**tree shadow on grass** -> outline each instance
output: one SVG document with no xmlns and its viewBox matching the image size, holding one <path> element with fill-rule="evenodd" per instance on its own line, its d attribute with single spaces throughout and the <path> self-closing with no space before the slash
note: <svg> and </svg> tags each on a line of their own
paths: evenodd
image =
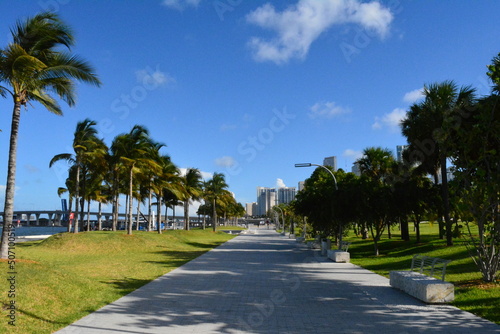
<svg viewBox="0 0 500 334">
<path fill-rule="evenodd" d="M 220 242 L 206 243 L 188 242 L 186 242 L 187 245 L 192 246 L 197 248 L 206 249 L 212 249 L 222 244 Z"/>
<path fill-rule="evenodd" d="M 140 279 L 127 277 L 120 279 L 115 279 L 108 281 L 101 281 L 101 283 L 108 284 L 114 287 L 116 291 L 119 291 L 119 295 L 123 296 L 143 286 L 152 281 L 152 279 Z M 96 310 L 90 310 L 91 312 Z"/>
<path fill-rule="evenodd" d="M 18 312 L 34 319 L 42 321 L 48 323 L 56 325 L 63 325 L 67 326 L 67 325 L 71 324 L 71 321 L 57 321 L 45 318 L 37 315 L 31 312 L 25 310 L 21 308 L 18 308 L 17 311 Z"/>
<path fill-rule="evenodd" d="M 161 255 L 163 259 L 155 261 L 154 260 L 144 261 L 145 263 L 160 264 L 164 265 L 170 268 L 175 268 L 180 266 L 200 256 L 207 251 L 173 251 L 167 250 L 169 251 L 158 251 L 153 253 Z"/>
</svg>

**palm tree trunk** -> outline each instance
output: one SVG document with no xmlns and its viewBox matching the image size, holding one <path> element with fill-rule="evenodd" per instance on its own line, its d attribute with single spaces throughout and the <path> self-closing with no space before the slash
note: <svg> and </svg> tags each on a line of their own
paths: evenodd
<svg viewBox="0 0 500 334">
<path fill-rule="evenodd" d="M 138 200 L 137 208 L 136 219 L 136 230 L 139 230 L 140 224 L 140 213 L 141 215 L 140 207 L 140 203 L 141 203 L 139 199 Z M 149 221 L 148 222 L 149 224 Z"/>
<path fill-rule="evenodd" d="M 214 196 L 213 203 L 213 220 L 212 218 L 213 232 L 217 231 L 216 230 L 216 223 L 217 219 L 216 206 L 216 199 Z"/>
<path fill-rule="evenodd" d="M 79 193 L 79 186 L 80 172 L 80 168 L 79 161 L 76 162 L 77 166 L 76 172 L 75 193 L 75 208 L 73 232 L 78 234 L 79 230 L 79 206 L 80 202 Z"/>
<path fill-rule="evenodd" d="M 162 206 L 161 196 L 157 196 L 157 213 L 158 211 L 157 220 L 157 228 L 158 234 L 160 234 L 162 233 L 161 224 L 161 204 Z"/>
<path fill-rule="evenodd" d="M 437 221 L 438 219 L 439 237 L 441 239 L 443 239 L 445 234 L 445 230 L 444 223 L 442 217 L 443 216 L 442 207 L 441 205 L 438 205 L 437 208 L 438 213 L 437 211 L 438 216 Z M 434 182 L 435 186 L 438 186 L 439 184 L 439 178 L 438 174 L 439 172 L 437 169 L 434 174 Z"/>
<path fill-rule="evenodd" d="M 113 202 L 112 209 L 113 213 L 112 224 L 112 231 L 117 231 L 118 220 L 119 214 L 118 210 L 119 206 L 119 196 L 120 195 L 117 194 L 113 195 Z"/>
<path fill-rule="evenodd" d="M 449 193 L 447 177 L 446 156 L 443 156 L 440 163 L 441 167 L 442 189 L 443 211 L 446 229 L 446 234 L 447 246 L 452 246 L 453 244 L 452 223 L 449 214 L 450 210 L 449 205 Z"/>
<path fill-rule="evenodd" d="M 173 228 L 175 231 L 176 227 L 175 214 L 175 204 L 174 204 L 172 209 L 173 211 L 172 217 L 173 223 Z"/>
<path fill-rule="evenodd" d="M 128 234 L 131 235 L 132 235 L 132 209 L 133 181 L 133 166 L 131 166 L 129 173 L 129 189 L 128 210 Z"/>
<path fill-rule="evenodd" d="M 189 200 L 186 200 L 184 203 L 184 219 L 185 223 L 184 228 L 185 230 L 189 230 L 190 229 L 189 214 Z"/>
<path fill-rule="evenodd" d="M 72 210 L 73 197 L 70 193 L 69 197 L 69 201 L 68 216 L 68 221 L 67 232 L 70 233 L 71 231 L 71 221 L 70 217 Z"/>
<path fill-rule="evenodd" d="M 20 120 L 21 103 L 18 96 L 14 96 L 14 105 L 12 118 L 10 140 L 8 164 L 7 179 L 5 197 L 3 226 L 0 250 L 0 258 L 4 259 L 8 259 L 9 243 L 9 235 L 11 231 L 14 207 L 15 183 L 16 172 L 17 150 L 18 135 Z"/>
<path fill-rule="evenodd" d="M 87 203 L 87 231 L 90 231 L 90 205 L 91 203 L 90 198 Z"/>
<path fill-rule="evenodd" d="M 148 218 L 147 227 L 147 231 L 150 232 L 152 228 L 152 224 L 154 223 L 152 220 L 152 194 L 151 190 L 149 190 L 148 197 Z M 151 188 L 151 184 L 150 182 L 150 186 Z"/>
<path fill-rule="evenodd" d="M 98 207 L 98 230 L 101 231 L 102 229 L 102 204 L 103 203 L 99 202 Z"/>
</svg>

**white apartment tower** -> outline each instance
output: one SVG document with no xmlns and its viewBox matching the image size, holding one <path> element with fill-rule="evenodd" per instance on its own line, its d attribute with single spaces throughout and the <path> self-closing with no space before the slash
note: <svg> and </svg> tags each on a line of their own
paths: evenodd
<svg viewBox="0 0 500 334">
<path fill-rule="evenodd" d="M 323 161 L 323 165 L 325 166 L 329 166 L 333 168 L 333 171 L 337 171 L 337 160 L 336 156 L 331 156 L 329 157 L 325 157 Z"/>
</svg>

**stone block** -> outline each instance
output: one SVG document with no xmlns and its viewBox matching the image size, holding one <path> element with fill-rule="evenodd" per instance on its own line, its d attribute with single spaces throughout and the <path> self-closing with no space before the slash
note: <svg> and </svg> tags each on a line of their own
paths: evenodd
<svg viewBox="0 0 500 334">
<path fill-rule="evenodd" d="M 351 253 L 340 250 L 328 250 L 327 255 L 332 261 L 337 262 L 342 262 L 346 263 L 350 262 L 350 254 Z"/>
<path fill-rule="evenodd" d="M 454 285 L 426 275 L 411 271 L 390 271 L 390 285 L 393 287 L 403 291 L 416 298 L 430 304 L 452 302 L 454 299 Z"/>
</svg>

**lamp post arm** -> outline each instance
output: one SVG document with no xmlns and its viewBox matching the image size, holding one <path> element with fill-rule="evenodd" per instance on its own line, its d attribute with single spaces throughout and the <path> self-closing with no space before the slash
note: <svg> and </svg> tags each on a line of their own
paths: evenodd
<svg viewBox="0 0 500 334">
<path fill-rule="evenodd" d="M 311 163 L 312 166 L 315 166 L 320 167 L 328 171 L 331 175 L 334 181 L 335 185 L 335 189 L 338 190 L 337 181 L 335 177 L 335 176 L 331 170 L 326 167 L 322 165 L 316 164 Z"/>
</svg>

